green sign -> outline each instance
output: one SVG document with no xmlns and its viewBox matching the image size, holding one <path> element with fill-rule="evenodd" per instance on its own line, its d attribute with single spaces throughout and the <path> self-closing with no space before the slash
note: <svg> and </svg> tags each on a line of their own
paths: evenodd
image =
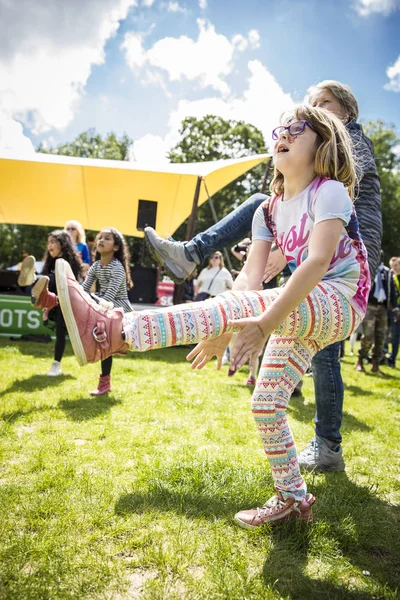
<svg viewBox="0 0 400 600">
<path fill-rule="evenodd" d="M 25 334 L 34 334 L 51 335 L 53 332 L 43 325 L 42 316 L 42 310 L 33 308 L 30 302 L 30 298 L 27 296 L 0 295 L 0 337 L 17 336 Z"/>
</svg>

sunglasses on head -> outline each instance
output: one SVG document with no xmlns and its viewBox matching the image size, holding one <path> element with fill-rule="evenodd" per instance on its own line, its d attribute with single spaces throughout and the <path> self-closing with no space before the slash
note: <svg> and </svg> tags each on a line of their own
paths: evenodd
<svg viewBox="0 0 400 600">
<path fill-rule="evenodd" d="M 272 132 L 272 140 L 278 140 L 281 134 L 287 130 L 289 135 L 295 137 L 304 133 L 306 126 L 307 126 L 315 132 L 316 132 L 315 128 L 308 121 L 304 120 L 293 122 L 286 126 L 281 125 L 275 128 Z"/>
</svg>

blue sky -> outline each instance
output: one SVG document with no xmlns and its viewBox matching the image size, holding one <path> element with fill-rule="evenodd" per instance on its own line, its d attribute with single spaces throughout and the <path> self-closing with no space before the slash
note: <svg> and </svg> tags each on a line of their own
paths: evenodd
<svg viewBox="0 0 400 600">
<path fill-rule="evenodd" d="M 302 101 L 310 85 L 324 79 L 336 79 L 350 85 L 359 102 L 361 119 L 382 119 L 400 129 L 400 0 L 248 0 L 244 1 L 208 0 L 72 0 L 67 4 L 59 0 L 43 0 L 40 4 L 19 0 L 17 12 L 6 0 L 0 0 L 1 33 L 0 60 L 0 149 L 35 148 L 39 142 L 52 145 L 68 141 L 82 131 L 93 127 L 103 134 L 111 130 L 119 134 L 126 133 L 134 139 L 134 157 L 138 160 L 161 160 L 176 141 L 181 120 L 191 114 L 200 117 L 209 112 L 252 122 L 261 129 L 269 142 L 271 127 L 276 123 L 281 111 L 293 103 Z"/>
</svg>

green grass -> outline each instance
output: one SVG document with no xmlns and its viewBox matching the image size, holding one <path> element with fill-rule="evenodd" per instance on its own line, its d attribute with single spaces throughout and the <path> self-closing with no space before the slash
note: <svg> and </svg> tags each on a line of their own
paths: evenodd
<svg viewBox="0 0 400 600">
<path fill-rule="evenodd" d="M 187 349 L 179 348 L 115 359 L 113 373 L 114 391 L 107 397 L 93 398 L 87 393 L 97 385 L 98 364 L 79 369 L 69 347 L 63 362 L 63 377 L 46 377 L 52 358 L 53 345 L 0 341 L 0 449 L 1 453 L 0 492 L 0 599 L 97 599 L 121 600 L 137 598 L 154 600 L 273 599 L 397 599 L 400 581 L 400 483 L 399 452 L 400 371 L 384 368 L 387 377 L 354 373 L 354 359 L 346 356 L 343 366 L 346 394 L 343 428 L 346 473 L 307 476 L 308 487 L 317 497 L 312 525 L 289 523 L 274 529 L 250 532 L 237 528 L 232 519 L 237 510 L 262 504 L 273 492 L 272 481 L 249 408 L 250 391 L 245 384 L 248 375 L 245 368 L 232 379 L 210 365 L 202 372 L 192 372 L 184 359 Z M 290 421 L 300 450 L 313 435 L 314 402 L 311 378 L 305 378 L 304 397 L 291 399 Z"/>
</svg>

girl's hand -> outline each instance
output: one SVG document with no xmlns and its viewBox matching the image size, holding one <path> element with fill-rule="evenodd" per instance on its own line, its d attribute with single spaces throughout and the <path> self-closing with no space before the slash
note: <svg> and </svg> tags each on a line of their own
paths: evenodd
<svg viewBox="0 0 400 600">
<path fill-rule="evenodd" d="M 287 263 L 285 258 L 279 248 L 269 253 L 268 261 L 264 273 L 263 280 L 266 284 L 273 279 L 277 275 L 281 272 Z"/>
<path fill-rule="evenodd" d="M 240 331 L 234 346 L 231 352 L 230 369 L 232 371 L 238 370 L 255 354 L 258 356 L 262 350 L 270 332 L 265 332 L 265 328 L 261 329 L 259 318 L 255 317 L 250 317 L 237 320 L 228 321 L 228 326 Z"/>
<path fill-rule="evenodd" d="M 215 355 L 217 359 L 217 370 L 220 370 L 222 363 L 222 357 L 231 339 L 232 334 L 226 333 L 214 339 L 200 342 L 185 358 L 190 361 L 190 360 L 194 359 L 191 366 L 192 369 L 202 369 Z"/>
</svg>

